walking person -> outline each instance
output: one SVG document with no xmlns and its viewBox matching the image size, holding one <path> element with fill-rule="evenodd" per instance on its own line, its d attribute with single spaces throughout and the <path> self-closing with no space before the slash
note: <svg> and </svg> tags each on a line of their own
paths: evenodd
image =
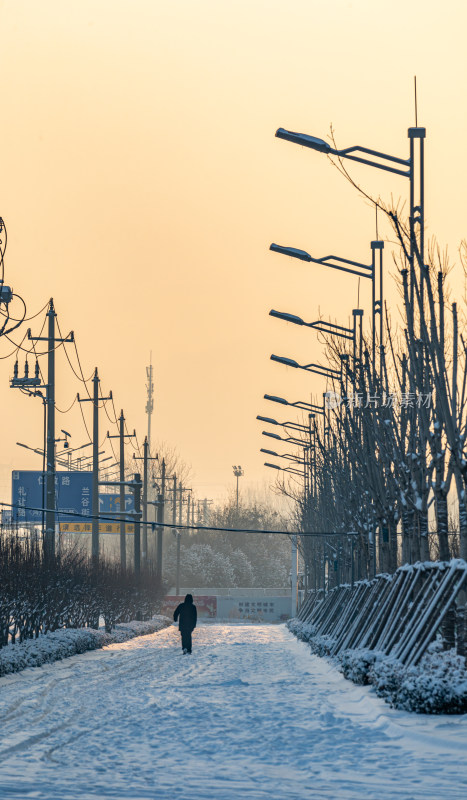
<svg viewBox="0 0 467 800">
<path fill-rule="evenodd" d="M 192 652 L 192 632 L 196 626 L 197 620 L 197 609 L 193 602 L 193 595 L 187 594 L 183 603 L 180 603 L 175 610 L 173 617 L 175 623 L 179 618 L 179 629 L 181 636 L 181 642 L 184 655 Z"/>
</svg>

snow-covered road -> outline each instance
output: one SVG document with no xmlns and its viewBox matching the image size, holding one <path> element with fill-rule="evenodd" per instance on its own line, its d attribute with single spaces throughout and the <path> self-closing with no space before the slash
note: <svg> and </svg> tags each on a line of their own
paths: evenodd
<svg viewBox="0 0 467 800">
<path fill-rule="evenodd" d="M 425 717 L 392 710 L 366 688 L 353 686 L 325 661 L 310 654 L 308 646 L 296 640 L 283 625 L 202 625 L 195 631 L 193 656 L 181 655 L 178 631 L 174 628 L 0 679 L 0 798 L 63 800 L 95 798 L 170 800 L 322 800 L 465 799 L 467 795 L 467 717 Z"/>
</svg>

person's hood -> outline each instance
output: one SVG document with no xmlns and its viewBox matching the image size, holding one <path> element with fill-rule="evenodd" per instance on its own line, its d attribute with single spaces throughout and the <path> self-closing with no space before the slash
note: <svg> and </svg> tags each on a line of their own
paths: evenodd
<svg viewBox="0 0 467 800">
<path fill-rule="evenodd" d="M 193 597 L 191 594 L 187 594 L 185 597 L 185 603 L 193 604 Z"/>
</svg>

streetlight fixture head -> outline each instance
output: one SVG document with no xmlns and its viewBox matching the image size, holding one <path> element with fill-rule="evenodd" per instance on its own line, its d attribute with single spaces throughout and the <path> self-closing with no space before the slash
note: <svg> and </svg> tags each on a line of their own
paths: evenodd
<svg viewBox="0 0 467 800">
<path fill-rule="evenodd" d="M 273 354 L 270 357 L 270 359 L 278 363 L 295 368 L 299 368 L 299 364 L 295 360 L 284 357 L 277 356 Z"/>
<path fill-rule="evenodd" d="M 275 136 L 282 139 L 305 146 L 317 151 L 327 153 L 331 150 L 331 147 L 325 140 L 306 134 L 299 133 L 280 128 L 276 132 Z"/>
<path fill-rule="evenodd" d="M 264 466 L 278 470 L 282 470 L 282 468 L 280 466 L 273 464 L 265 462 L 264 461 Z"/>
<path fill-rule="evenodd" d="M 289 405 L 288 401 L 283 398 L 266 394 L 265 393 L 264 398 L 264 399 L 279 403 L 285 405 Z"/>
<path fill-rule="evenodd" d="M 269 450 L 261 447 L 260 452 L 271 455 L 277 457 L 279 457 L 279 455 L 274 451 Z"/>
<path fill-rule="evenodd" d="M 273 438 L 277 440 L 282 440 L 282 438 L 277 434 L 267 431 L 262 431 L 262 435 L 269 436 L 267 437 Z"/>
<path fill-rule="evenodd" d="M 280 312 L 275 310 L 270 310 L 269 315 L 288 322 L 299 325 L 304 325 L 304 321 L 299 317 L 295 315 L 284 312 Z"/>
<path fill-rule="evenodd" d="M 280 424 L 275 420 L 271 418 L 265 417 L 258 415 L 257 415 L 256 419 L 260 421 L 275 425 L 276 425 Z"/>
<path fill-rule="evenodd" d="M 274 243 L 272 243 L 269 248 L 271 251 L 280 253 L 303 261 L 310 262 L 313 260 L 310 254 L 303 250 L 296 248 L 286 246 L 282 246 Z"/>
</svg>

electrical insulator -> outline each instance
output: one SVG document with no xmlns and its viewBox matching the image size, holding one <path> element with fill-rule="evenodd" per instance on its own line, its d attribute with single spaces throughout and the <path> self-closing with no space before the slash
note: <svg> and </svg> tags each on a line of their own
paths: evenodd
<svg viewBox="0 0 467 800">
<path fill-rule="evenodd" d="M 14 367 L 14 379 L 17 379 L 18 377 L 18 370 L 19 366 L 18 364 L 18 360 L 16 360 Z"/>
<path fill-rule="evenodd" d="M 28 378 L 29 374 L 29 367 L 27 359 L 26 358 L 25 364 L 24 377 L 27 378 Z"/>
</svg>

